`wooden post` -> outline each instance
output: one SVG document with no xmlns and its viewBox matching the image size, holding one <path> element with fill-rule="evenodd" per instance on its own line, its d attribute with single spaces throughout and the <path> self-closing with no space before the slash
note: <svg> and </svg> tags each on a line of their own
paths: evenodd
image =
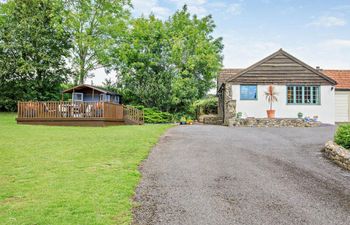
<svg viewBox="0 0 350 225">
<path fill-rule="evenodd" d="M 92 100 L 94 103 L 94 88 L 92 88 Z"/>
</svg>

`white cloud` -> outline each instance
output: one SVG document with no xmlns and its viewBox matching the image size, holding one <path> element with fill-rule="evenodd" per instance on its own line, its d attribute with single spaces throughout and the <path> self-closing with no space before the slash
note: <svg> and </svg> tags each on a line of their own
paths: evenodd
<svg viewBox="0 0 350 225">
<path fill-rule="evenodd" d="M 295 56 L 313 67 L 320 66 L 323 68 L 334 69 L 350 69 L 350 63 L 348 59 L 350 58 L 350 39 L 332 39 L 317 43 L 313 43 L 313 44 L 302 42 L 298 44 L 296 43 L 285 42 L 284 40 L 276 40 L 248 38 L 237 37 L 237 34 L 233 33 L 234 34 L 223 35 L 225 48 L 224 49 L 224 67 L 229 68 L 245 68 L 253 64 L 276 51 L 280 48 L 282 48 L 291 54 Z"/>
<path fill-rule="evenodd" d="M 350 12 L 350 5 L 339 5 L 334 7 L 331 9 L 341 11 Z"/>
<path fill-rule="evenodd" d="M 176 4 L 177 6 L 181 6 L 185 4 L 190 5 L 190 4 L 197 5 L 203 5 L 208 2 L 206 1 L 208 0 L 189 0 L 191 1 L 187 0 L 170 0 L 170 2 L 172 2 Z"/>
<path fill-rule="evenodd" d="M 216 9 L 222 9 L 227 7 L 227 3 L 223 2 L 210 2 L 209 4 L 208 2 L 208 7 Z"/>
<path fill-rule="evenodd" d="M 320 44 L 327 48 L 350 48 L 350 39 L 330 39 L 332 40 L 328 40 Z"/>
<path fill-rule="evenodd" d="M 245 68 L 253 64 L 276 51 L 282 47 L 284 47 L 280 43 L 272 41 L 266 40 L 267 41 L 261 40 L 241 38 L 235 38 L 236 35 L 229 34 L 231 35 L 223 35 L 223 40 L 225 48 L 223 52 L 224 56 L 224 67 L 231 68 Z"/>
<path fill-rule="evenodd" d="M 181 8 L 182 6 L 186 4 L 190 13 L 195 14 L 200 17 L 208 15 L 209 13 L 207 9 L 207 0 L 190 0 L 192 1 L 186 0 L 170 0 L 170 2 L 172 2 L 175 4 L 177 8 Z"/>
<path fill-rule="evenodd" d="M 346 21 L 344 19 L 332 16 L 323 16 L 318 18 L 317 18 L 312 21 L 312 22 L 308 24 L 308 26 L 325 27 L 329 27 L 344 26 L 346 25 Z"/>
<path fill-rule="evenodd" d="M 228 4 L 227 12 L 232 15 L 240 15 L 242 11 L 242 9 L 241 4 L 237 3 L 233 3 L 229 5 Z"/>
<path fill-rule="evenodd" d="M 132 1 L 133 7 L 133 13 L 139 16 L 140 15 L 148 15 L 151 13 L 152 13 L 156 16 L 161 19 L 165 19 L 173 12 L 168 8 L 160 6 L 158 0 L 134 0 Z"/>
<path fill-rule="evenodd" d="M 190 5 L 188 6 L 188 10 L 191 14 L 195 14 L 200 17 L 205 16 L 208 14 L 209 14 L 206 8 L 202 6 Z"/>
<path fill-rule="evenodd" d="M 158 6 L 154 6 L 151 11 L 157 16 L 162 19 L 164 19 L 170 16 L 172 12 L 169 8 Z"/>
</svg>

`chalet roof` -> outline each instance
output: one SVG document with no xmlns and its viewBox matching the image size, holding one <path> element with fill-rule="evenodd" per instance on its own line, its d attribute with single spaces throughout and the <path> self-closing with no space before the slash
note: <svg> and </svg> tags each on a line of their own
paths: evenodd
<svg viewBox="0 0 350 225">
<path fill-rule="evenodd" d="M 322 70 L 323 73 L 329 77 L 337 81 L 336 89 L 341 90 L 341 89 L 345 90 L 349 90 L 350 88 L 350 70 L 337 70 L 325 69 L 327 70 Z"/>
<path fill-rule="evenodd" d="M 226 69 L 222 69 L 219 74 L 217 81 L 217 87 L 220 88 L 222 84 L 226 82 L 229 79 L 235 76 L 235 75 L 245 69 L 239 68 L 228 68 Z"/>
<path fill-rule="evenodd" d="M 63 93 L 73 93 L 73 91 L 77 91 L 82 90 L 87 88 L 92 89 L 98 92 L 111 95 L 118 95 L 117 93 L 107 90 L 103 88 L 90 85 L 86 84 L 81 84 L 83 85 L 80 85 L 64 90 Z"/>
<path fill-rule="evenodd" d="M 218 83 L 218 87 L 219 89 L 222 84 L 222 82 L 229 82 L 234 81 L 238 78 L 248 73 L 251 73 L 255 68 L 259 67 L 263 64 L 266 63 L 274 58 L 283 56 L 284 57 L 308 71 L 315 77 L 319 77 L 319 80 L 330 83 L 334 85 L 338 83 L 337 82 L 331 78 L 327 76 L 318 70 L 310 66 L 298 59 L 286 52 L 282 49 L 279 49 L 279 50 L 263 59 L 249 67 L 245 69 L 239 71 L 235 68 L 230 74 L 229 70 L 227 71 L 223 70 L 223 75 L 219 76 Z M 223 78 L 228 77 L 227 80 Z M 289 77 L 290 80 L 293 77 Z M 266 80 L 266 75 L 265 78 Z"/>
</svg>

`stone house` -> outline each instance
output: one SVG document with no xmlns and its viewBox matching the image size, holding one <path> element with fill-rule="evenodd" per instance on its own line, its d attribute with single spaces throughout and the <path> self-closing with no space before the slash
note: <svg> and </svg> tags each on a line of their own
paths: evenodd
<svg viewBox="0 0 350 225">
<path fill-rule="evenodd" d="M 218 115 L 222 119 L 224 124 L 227 124 L 229 119 L 235 117 L 239 111 L 243 118 L 249 117 L 262 118 L 267 118 L 266 111 L 269 107 L 268 103 L 265 98 L 265 93 L 269 85 L 274 85 L 278 101 L 272 106 L 276 110 L 276 118 L 297 118 L 300 111 L 305 116 L 316 117 L 322 122 L 331 124 L 335 124 L 335 87 L 337 82 L 320 71 L 308 65 L 281 49 L 249 67 L 245 69 L 223 69 L 219 75 L 217 82 L 218 89 L 217 90 L 219 100 L 218 109 Z"/>
</svg>

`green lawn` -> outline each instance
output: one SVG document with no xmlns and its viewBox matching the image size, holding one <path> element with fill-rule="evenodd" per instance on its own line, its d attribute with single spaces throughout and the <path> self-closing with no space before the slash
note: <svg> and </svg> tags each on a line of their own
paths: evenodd
<svg viewBox="0 0 350 225">
<path fill-rule="evenodd" d="M 140 178 L 138 166 L 142 160 L 146 158 L 151 148 L 170 125 L 118 126 L 104 128 L 60 127 L 16 125 L 14 114 L 0 113 L 0 224 L 129 224 L 131 220 L 132 197 Z"/>
</svg>

